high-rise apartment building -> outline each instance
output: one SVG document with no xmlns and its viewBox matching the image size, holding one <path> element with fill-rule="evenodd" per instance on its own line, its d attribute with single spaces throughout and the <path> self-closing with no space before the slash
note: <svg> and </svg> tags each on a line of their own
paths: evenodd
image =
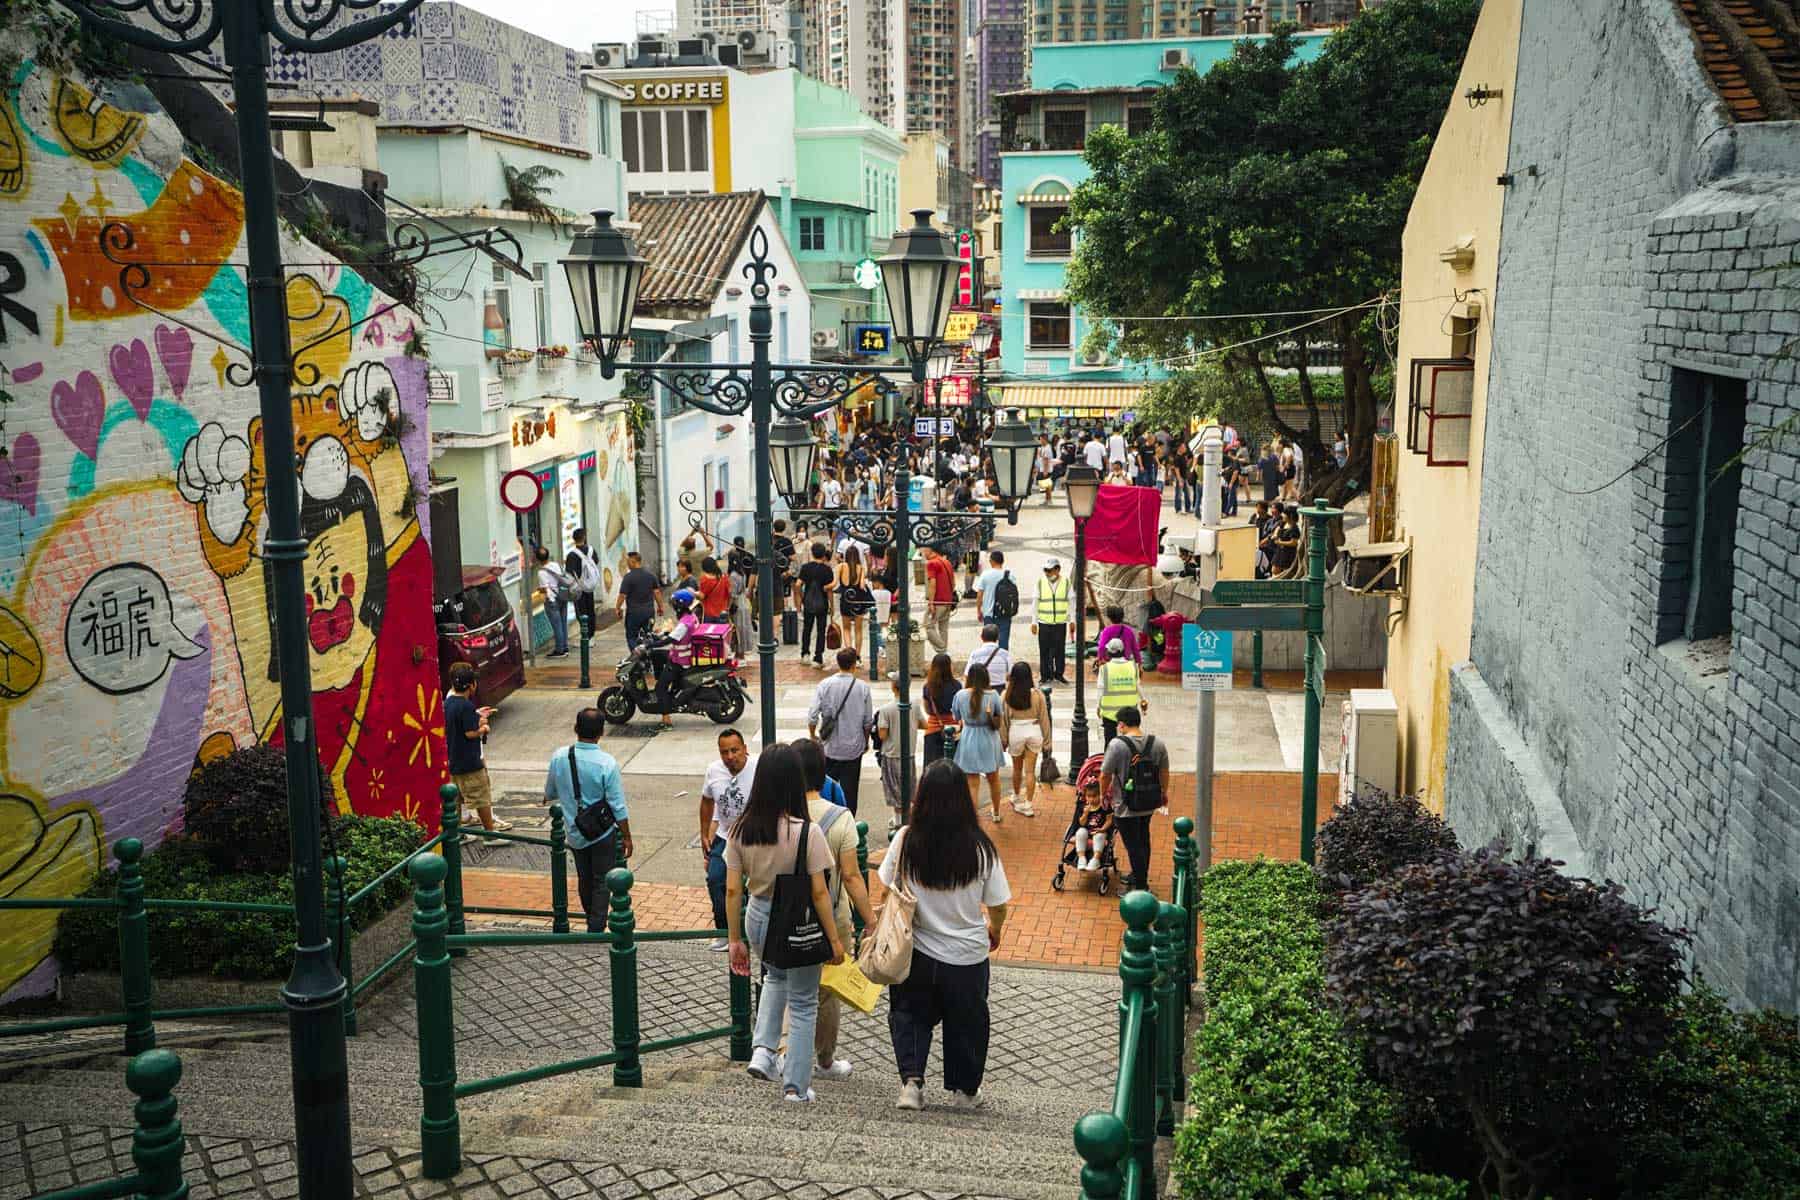
<svg viewBox="0 0 1800 1200">
<path fill-rule="evenodd" d="M 1365 8 L 1374 7 L 1379 0 L 1138 0 L 1029 0 L 1032 44 L 1179 38 L 1266 32 L 1276 23 L 1286 21 L 1309 27 L 1344 23 Z"/>
<path fill-rule="evenodd" d="M 906 83 L 904 107 L 905 133 L 928 132 L 941 135 L 952 143 L 954 165 L 962 166 L 960 115 L 964 101 L 961 88 L 963 40 L 963 8 L 966 0 L 893 0 L 905 4 L 905 63 Z"/>
<path fill-rule="evenodd" d="M 766 31 L 785 34 L 789 20 L 789 0 L 677 0 L 676 27 L 679 36 L 689 37 L 706 32 L 721 34 L 745 31 Z"/>
<path fill-rule="evenodd" d="M 999 179 L 999 125 L 993 97 L 1025 87 L 1027 64 L 1026 18 L 1027 0 L 974 0 L 975 18 L 968 38 L 973 47 L 973 78 L 968 82 L 972 109 L 966 124 L 972 131 L 972 145 L 964 164 L 982 182 L 997 183 Z"/>
<path fill-rule="evenodd" d="M 958 146 L 955 158 L 961 163 L 962 66 L 965 0 L 789 0 L 802 6 L 795 24 L 805 31 L 799 53 L 805 72 L 856 97 L 865 114 L 899 132 L 937 132 Z"/>
</svg>

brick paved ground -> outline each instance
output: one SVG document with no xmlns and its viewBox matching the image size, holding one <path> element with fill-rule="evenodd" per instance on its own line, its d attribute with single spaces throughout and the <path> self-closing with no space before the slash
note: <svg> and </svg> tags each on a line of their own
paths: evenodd
<svg viewBox="0 0 1800 1200">
<path fill-rule="evenodd" d="M 1116 895 L 1100 897 L 1094 876 L 1068 871 L 1062 894 L 1051 888 L 1073 802 L 1068 786 L 1039 790 L 1036 820 L 1012 814 L 997 828 L 990 825 L 1015 896 L 998 959 L 1005 962 L 1099 968 L 1116 965 L 1120 927 Z M 1215 781 L 1214 858 L 1298 858 L 1300 777 L 1296 772 L 1222 773 Z M 710 904 L 704 886 L 644 882 L 633 889 L 639 929 L 652 930 L 703 928 L 710 924 Z M 516 908 L 549 908 L 550 880 L 542 873 L 470 868 L 464 873 L 464 898 L 467 905 Z M 1158 817 L 1152 820 L 1153 890 L 1166 897 L 1171 877 L 1171 819 Z M 1190 774 L 1172 777 L 1171 812 L 1192 813 L 1195 781 Z M 1320 774 L 1320 822 L 1330 817 L 1337 781 L 1336 774 Z"/>
</svg>

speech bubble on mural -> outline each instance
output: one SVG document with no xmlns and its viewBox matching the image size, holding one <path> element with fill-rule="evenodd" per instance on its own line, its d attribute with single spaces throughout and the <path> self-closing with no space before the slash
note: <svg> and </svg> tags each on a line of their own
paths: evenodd
<svg viewBox="0 0 1800 1200">
<path fill-rule="evenodd" d="M 64 632 L 66 654 L 77 672 L 89 683 L 108 694 L 121 695 L 139 691 L 159 681 L 173 660 L 193 658 L 205 649 L 181 630 L 175 620 L 177 606 L 164 579 L 151 568 L 138 562 L 109 566 L 90 577 L 68 610 Z"/>
</svg>

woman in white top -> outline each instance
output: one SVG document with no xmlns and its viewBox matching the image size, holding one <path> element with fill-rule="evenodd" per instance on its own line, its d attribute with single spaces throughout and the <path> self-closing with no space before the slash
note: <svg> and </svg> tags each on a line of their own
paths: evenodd
<svg viewBox="0 0 1800 1200">
<path fill-rule="evenodd" d="M 1046 700 L 1034 685 L 1030 666 L 1022 661 L 1012 664 L 1002 695 L 1002 739 L 1012 760 L 1012 788 L 1010 802 L 1013 811 L 1027 817 L 1035 816 L 1036 765 L 1038 757 L 1051 740 L 1051 728 Z"/>
<path fill-rule="evenodd" d="M 946 759 L 926 767 L 916 791 L 909 822 L 884 856 L 878 875 L 890 892 L 900 885 L 916 898 L 913 957 L 907 981 L 889 988 L 889 1027 L 901 1082 L 896 1107 L 907 1111 L 924 1107 L 923 1083 L 935 1025 L 943 1024 L 944 1084 L 954 1108 L 976 1108 L 989 1045 L 989 955 L 999 942 L 1011 893 L 995 846 L 976 820 L 963 771 Z"/>
</svg>

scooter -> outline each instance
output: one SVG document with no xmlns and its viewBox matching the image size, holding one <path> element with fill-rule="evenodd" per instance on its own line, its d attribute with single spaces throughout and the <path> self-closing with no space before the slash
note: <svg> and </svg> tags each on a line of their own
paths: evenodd
<svg viewBox="0 0 1800 1200">
<path fill-rule="evenodd" d="M 748 691 L 738 673 L 738 659 L 727 656 L 716 661 L 685 667 L 681 687 L 670 694 L 668 712 L 706 715 L 716 724 L 727 725 L 737 721 L 747 709 Z M 645 639 L 619 663 L 616 675 L 617 683 L 602 690 L 596 703 L 608 725 L 624 725 L 638 712 L 661 716 L 665 710 L 658 702 L 653 640 Z"/>
</svg>

